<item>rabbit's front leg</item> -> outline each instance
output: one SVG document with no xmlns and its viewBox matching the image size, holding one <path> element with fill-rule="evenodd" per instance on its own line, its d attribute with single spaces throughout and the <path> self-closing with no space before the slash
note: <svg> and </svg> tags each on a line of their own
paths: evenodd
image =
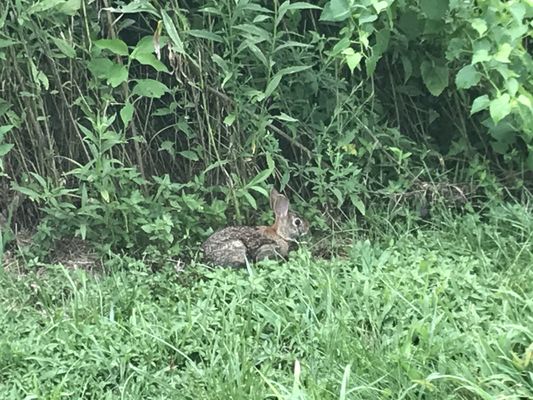
<svg viewBox="0 0 533 400">
<path fill-rule="evenodd" d="M 266 259 L 276 259 L 280 258 L 283 259 L 283 258 L 282 254 L 280 254 L 278 246 L 274 244 L 266 244 L 264 245 L 263 245 L 257 250 L 255 258 L 256 261 L 260 261 Z"/>
</svg>

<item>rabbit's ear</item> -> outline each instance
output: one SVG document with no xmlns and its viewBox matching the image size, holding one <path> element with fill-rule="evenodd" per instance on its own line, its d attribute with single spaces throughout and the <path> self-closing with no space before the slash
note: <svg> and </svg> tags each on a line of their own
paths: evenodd
<svg viewBox="0 0 533 400">
<path fill-rule="evenodd" d="M 289 207 L 289 201 L 285 196 L 281 195 L 278 194 L 278 196 L 276 200 L 275 198 L 273 210 L 276 216 L 276 219 L 283 218 L 287 218 Z"/>
<path fill-rule="evenodd" d="M 279 192 L 274 188 L 272 188 L 269 199 L 270 201 L 270 206 L 272 210 L 274 210 L 275 204 L 277 199 L 281 196 Z"/>
</svg>

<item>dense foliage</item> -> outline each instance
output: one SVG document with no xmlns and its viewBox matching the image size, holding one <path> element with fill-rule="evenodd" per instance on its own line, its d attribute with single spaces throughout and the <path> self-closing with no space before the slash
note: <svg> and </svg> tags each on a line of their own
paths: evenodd
<svg viewBox="0 0 533 400">
<path fill-rule="evenodd" d="M 231 0 L 196 1 L 6 0 L 0 6 L 0 76 L 3 83 L 0 94 L 0 173 L 4 218 L 28 223 L 39 217 L 39 242 L 75 235 L 103 244 L 108 248 L 177 254 L 209 233 L 209 229 L 230 220 L 254 220 L 250 210 L 266 211 L 266 186 L 271 183 L 287 190 L 295 203 L 306 200 L 306 214 L 317 230 L 331 226 L 342 217 L 364 216 L 371 222 L 377 204 L 396 207 L 400 198 L 422 203 L 446 190 L 465 203 L 475 194 L 500 195 L 502 186 L 521 189 L 527 183 L 533 164 L 531 26 L 532 0 L 381 0 L 335 0 L 318 2 Z M 40 211 L 29 213 L 35 203 Z M 268 219 L 261 211 L 256 219 Z"/>
</svg>

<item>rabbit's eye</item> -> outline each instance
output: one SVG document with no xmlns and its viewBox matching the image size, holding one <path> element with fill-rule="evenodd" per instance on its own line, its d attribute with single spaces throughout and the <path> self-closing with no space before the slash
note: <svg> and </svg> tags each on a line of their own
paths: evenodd
<svg viewBox="0 0 533 400">
<path fill-rule="evenodd" d="M 297 227 L 301 225 L 301 220 L 299 218 L 295 218 L 294 221 L 295 226 L 297 226 Z"/>
</svg>

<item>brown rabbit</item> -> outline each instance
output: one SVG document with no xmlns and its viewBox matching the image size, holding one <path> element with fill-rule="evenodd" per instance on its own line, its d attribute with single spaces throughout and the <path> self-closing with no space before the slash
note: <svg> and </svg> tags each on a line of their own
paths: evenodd
<svg viewBox="0 0 533 400">
<path fill-rule="evenodd" d="M 273 188 L 270 194 L 270 205 L 275 214 L 275 223 L 271 226 L 231 226 L 216 232 L 205 241 L 202 246 L 205 260 L 210 263 L 222 266 L 235 267 L 244 267 L 247 261 L 252 262 L 268 258 L 274 258 L 279 255 L 284 258 L 288 255 L 290 244 L 297 243 L 297 239 L 306 234 L 309 228 L 308 222 L 293 213 L 289 212 L 289 200 Z"/>
</svg>

